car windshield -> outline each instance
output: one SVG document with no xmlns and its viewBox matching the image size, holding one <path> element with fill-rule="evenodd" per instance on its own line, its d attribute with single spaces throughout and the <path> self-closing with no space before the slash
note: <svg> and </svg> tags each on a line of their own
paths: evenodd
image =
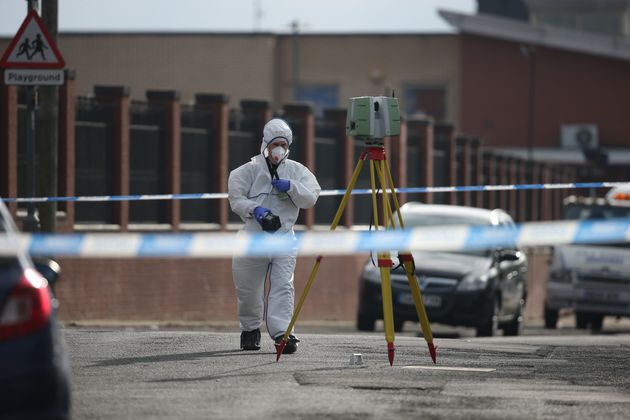
<svg viewBox="0 0 630 420">
<path fill-rule="evenodd" d="M 568 220 L 602 220 L 626 218 L 630 218 L 630 207 L 613 206 L 605 205 L 599 205 L 577 204 L 572 203 L 565 206 L 564 211 L 564 218 Z M 624 243 L 606 243 L 600 245 L 626 248 L 630 248 L 630 242 Z"/>
<path fill-rule="evenodd" d="M 630 207 L 612 206 L 577 204 L 568 204 L 564 210 L 564 218 L 568 220 L 599 220 L 623 218 L 630 218 Z"/>
<path fill-rule="evenodd" d="M 424 214 L 408 214 L 404 216 L 405 226 L 412 228 L 415 227 L 444 226 L 467 225 L 491 225 L 489 218 L 469 217 L 458 215 L 422 213 Z"/>
</svg>

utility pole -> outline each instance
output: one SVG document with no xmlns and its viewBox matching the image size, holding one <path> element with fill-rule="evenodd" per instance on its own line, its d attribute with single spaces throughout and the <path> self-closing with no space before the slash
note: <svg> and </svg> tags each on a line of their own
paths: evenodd
<svg viewBox="0 0 630 420">
<path fill-rule="evenodd" d="M 36 147 L 36 133 L 35 129 L 36 125 L 37 97 L 37 86 L 30 85 L 26 87 L 26 101 L 27 109 L 25 137 L 26 137 L 26 196 L 33 197 L 36 193 L 35 167 Z M 35 204 L 30 201 L 27 205 L 27 214 L 22 227 L 25 232 L 37 232 L 39 229 L 39 221 L 35 213 Z M 38 0 L 27 0 L 27 13 L 38 8 Z"/>
<path fill-rule="evenodd" d="M 253 27 L 254 33 L 256 33 L 260 32 L 261 28 L 261 22 L 263 14 L 263 10 L 261 4 L 261 0 L 252 0 L 254 1 L 253 8 L 254 8 L 253 13 L 253 20 L 254 24 Z"/>
<path fill-rule="evenodd" d="M 299 41 L 300 23 L 297 19 L 291 22 L 292 36 L 292 94 L 294 102 L 298 99 L 298 94 L 300 74 L 300 50 Z"/>
<path fill-rule="evenodd" d="M 39 195 L 48 197 L 57 196 L 58 172 L 58 86 L 39 86 L 39 92 L 40 106 L 38 115 L 37 148 L 38 152 L 37 189 Z M 58 37 L 58 0 L 46 0 L 42 2 L 41 17 L 55 43 Z M 54 232 L 56 227 L 56 218 L 57 202 L 45 202 L 38 205 L 41 228 L 42 232 Z"/>
</svg>

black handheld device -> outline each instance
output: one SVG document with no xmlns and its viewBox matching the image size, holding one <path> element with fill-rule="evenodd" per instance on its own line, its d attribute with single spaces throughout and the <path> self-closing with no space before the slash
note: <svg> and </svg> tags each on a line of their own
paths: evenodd
<svg viewBox="0 0 630 420">
<path fill-rule="evenodd" d="M 263 231 L 272 233 L 277 231 L 281 226 L 281 222 L 279 216 L 273 214 L 273 213 L 269 212 L 263 216 L 261 224 Z"/>
</svg>

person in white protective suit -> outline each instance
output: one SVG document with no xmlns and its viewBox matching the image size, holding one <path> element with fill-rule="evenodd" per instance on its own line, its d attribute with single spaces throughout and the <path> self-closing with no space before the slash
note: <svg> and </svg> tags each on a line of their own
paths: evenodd
<svg viewBox="0 0 630 420">
<path fill-rule="evenodd" d="M 294 235 L 293 227 L 297 219 L 299 210 L 314 207 L 321 189 L 314 175 L 303 164 L 287 158 L 292 141 L 292 132 L 288 124 L 282 119 L 274 118 L 264 125 L 261 153 L 230 173 L 228 183 L 228 197 L 231 208 L 245 223 L 240 232 L 265 232 L 276 235 Z M 235 285 L 241 333 L 241 350 L 260 350 L 260 327 L 265 319 L 268 333 L 278 346 L 281 342 L 292 317 L 294 302 L 294 271 L 296 263 L 296 250 L 285 255 L 265 256 L 235 256 L 232 261 L 233 280 Z M 299 341 L 292 330 L 282 353 L 295 353 Z M 268 276 L 270 289 L 265 302 L 265 283 Z"/>
</svg>

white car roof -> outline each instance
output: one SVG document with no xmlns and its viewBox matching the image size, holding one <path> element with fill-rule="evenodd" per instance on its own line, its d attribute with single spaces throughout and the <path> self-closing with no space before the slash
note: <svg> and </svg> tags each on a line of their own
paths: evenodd
<svg viewBox="0 0 630 420">
<path fill-rule="evenodd" d="M 504 211 L 500 209 L 488 210 L 488 209 L 464 206 L 435 204 L 427 204 L 416 202 L 409 202 L 400 207 L 404 220 L 435 216 L 448 218 L 469 219 L 471 223 L 480 224 L 496 225 L 503 224 L 514 224 L 513 219 Z"/>
</svg>

